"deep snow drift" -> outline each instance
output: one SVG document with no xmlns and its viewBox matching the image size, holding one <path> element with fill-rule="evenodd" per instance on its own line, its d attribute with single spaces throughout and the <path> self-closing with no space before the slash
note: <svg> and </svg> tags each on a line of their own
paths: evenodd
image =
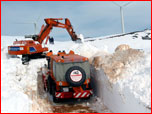
<svg viewBox="0 0 152 114">
<path fill-rule="evenodd" d="M 88 57 L 91 64 L 97 68 L 92 68 L 93 74 L 93 81 L 97 84 L 94 87 L 95 92 L 98 97 L 94 104 L 95 105 L 87 105 L 98 112 L 102 112 L 103 108 L 102 104 L 106 105 L 112 112 L 127 112 L 128 109 L 131 112 L 150 112 L 151 106 L 151 39 L 151 30 L 145 30 L 147 31 L 139 32 L 122 36 L 116 36 L 112 38 L 105 37 L 101 38 L 84 39 L 84 43 L 76 43 L 71 41 L 61 42 L 57 42 L 56 40 L 54 45 L 47 45 L 49 49 L 56 53 L 60 50 L 65 50 L 67 53 L 71 50 L 75 51 L 75 53 Z M 2 94 L 1 98 L 2 102 L 2 112 L 52 112 L 53 108 L 49 105 L 46 107 L 42 107 L 41 104 L 49 102 L 43 102 L 37 95 L 37 80 L 38 72 L 42 66 L 46 63 L 46 59 L 38 59 L 30 61 L 29 65 L 22 65 L 20 58 L 11 58 L 7 53 L 7 46 L 12 44 L 15 39 L 24 39 L 24 37 L 20 37 L 2 36 L 1 39 L 1 59 L 2 73 L 1 77 L 2 83 L 1 92 Z M 121 70 L 121 74 L 118 68 L 114 70 L 118 70 L 116 73 L 120 74 L 116 81 L 110 79 L 111 74 L 106 73 L 104 65 L 109 65 L 117 59 L 120 55 L 125 57 L 126 52 L 120 52 L 116 53 L 115 50 L 120 44 L 125 44 L 130 46 L 130 48 L 138 50 L 140 55 L 140 52 L 142 56 L 134 60 L 131 59 L 124 61 L 128 63 L 122 67 L 126 70 Z M 95 65 L 93 61 L 98 57 L 103 59 Z M 148 35 L 148 39 L 143 39 Z M 114 57 L 116 59 L 110 59 L 110 57 Z M 120 62 L 118 66 L 122 66 Z M 101 108 L 99 105 L 97 104 L 101 104 Z M 39 102 L 36 101 L 38 98 Z M 51 110 L 46 110 L 46 108 L 49 109 Z"/>
<path fill-rule="evenodd" d="M 93 59 L 98 61 L 93 62 L 93 65 L 97 66 L 98 70 L 93 70 L 92 76 L 93 74 L 94 83 L 96 83 L 95 87 L 97 92 L 97 95 L 102 99 L 103 99 L 104 104 L 114 112 L 120 112 L 118 113 L 125 112 L 150 112 L 151 106 L 151 59 L 151 53 L 144 53 L 137 50 L 130 49 L 118 53 L 116 54 L 106 56 L 106 58 L 98 59 Z M 131 55 L 126 55 L 128 51 L 130 52 L 131 50 L 135 53 L 128 53 Z M 100 65 L 99 66 L 94 63 L 100 63 Z M 129 60 L 125 59 L 129 57 Z M 117 55 L 116 59 L 115 55 Z M 112 104 L 114 103 L 115 105 Z"/>
</svg>

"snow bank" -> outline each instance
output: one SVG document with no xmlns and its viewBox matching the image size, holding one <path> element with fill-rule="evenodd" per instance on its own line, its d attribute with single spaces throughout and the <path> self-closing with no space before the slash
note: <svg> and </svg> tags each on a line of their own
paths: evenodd
<svg viewBox="0 0 152 114">
<path fill-rule="evenodd" d="M 107 39 L 101 40 L 103 39 L 91 39 L 91 42 L 89 42 L 73 46 L 73 50 L 79 54 L 85 56 L 89 58 L 90 63 L 93 63 L 94 68 L 92 72 L 93 80 L 94 84 L 94 91 L 99 97 L 101 101 L 103 101 L 106 106 L 113 112 L 139 112 L 151 112 L 151 42 L 152 41 L 143 39 L 143 37 L 149 35 L 150 39 L 151 31 L 152 30 L 146 30 L 146 31 L 133 34 L 129 34 L 124 36 Z M 135 34 L 138 37 L 134 38 Z M 95 104 L 100 104 L 97 102 L 95 102 Z M 124 44 L 123 47 L 121 47 L 123 43 Z M 101 110 L 98 107 L 97 110 Z"/>
<path fill-rule="evenodd" d="M 6 91 L 4 92 L 2 92 L 2 98 L 1 96 L 2 102 L 1 100 L 2 106 L 2 113 L 13 113 L 11 112 L 18 113 L 22 113 L 20 112 L 25 113 L 30 112 L 30 107 L 29 103 L 30 105 L 30 101 L 28 97 L 28 96 L 21 92 L 13 90 L 8 90 L 8 88 L 3 88 L 2 91 Z M 9 91 L 7 93 L 6 90 L 3 90 L 6 89 Z"/>
<path fill-rule="evenodd" d="M 79 36 L 85 41 L 80 44 L 71 41 L 61 42 L 56 42 L 56 40 L 54 45 L 45 45 L 56 54 L 59 50 L 64 50 L 68 53 L 71 49 L 76 53 L 89 58 L 89 62 L 96 67 L 92 69 L 92 73 L 94 85 L 94 91 L 98 97 L 96 102 L 95 100 L 93 104 L 93 109 L 97 110 L 98 112 L 102 112 L 103 105 L 105 105 L 113 112 L 150 112 L 151 106 L 151 41 L 143 38 L 147 36 L 151 38 L 151 30 L 145 30 L 147 31 L 139 32 L 122 36 L 116 36 L 112 38 L 94 38 L 87 42 L 89 40 L 83 39 L 82 35 Z M 51 112 L 52 108 L 47 100 L 44 95 L 44 100 L 39 98 L 37 95 L 37 79 L 39 68 L 46 63 L 46 59 L 39 59 L 30 61 L 30 65 L 22 65 L 20 58 L 11 58 L 7 53 L 7 46 L 12 44 L 15 39 L 24 39 L 24 37 L 3 36 L 1 39 L 1 56 L 2 76 L 1 74 L 2 85 L 1 89 L 2 97 L 1 95 L 2 112 Z M 116 49 L 117 45 L 126 44 L 126 46 L 124 49 Z M 129 59 L 132 58 L 137 58 L 137 55 L 141 55 L 139 59 Z M 114 79 L 112 74 L 115 74 Z M 41 105 L 45 103 L 47 105 Z M 131 51 L 126 51 L 124 50 L 130 50 Z"/>
<path fill-rule="evenodd" d="M 2 61 L 1 63 L 2 67 L 2 71 L 3 71 L 1 76 L 2 82 L 2 87 L 1 91 L 2 95 L 1 97 L 2 103 L 2 112 L 20 113 L 25 112 L 25 113 L 36 112 L 47 112 L 49 109 L 49 112 L 53 112 L 50 110 L 52 109 L 49 104 L 49 106 L 47 105 L 50 103 L 46 103 L 47 101 L 48 100 L 44 99 L 39 98 L 37 91 L 37 80 L 38 72 L 43 65 L 46 64 L 46 60 L 44 59 L 31 60 L 29 64 L 30 65 L 22 65 L 21 58 L 18 57 L 12 58 L 7 54 L 7 48 L 3 45 L 5 48 L 2 47 L 1 49 L 2 55 L 1 57 Z M 45 109 L 48 108 L 47 110 Z"/>
<path fill-rule="evenodd" d="M 89 40 L 92 40 L 88 43 L 91 43 L 89 44 L 96 47 L 101 50 L 105 50 L 106 48 L 107 52 L 112 53 L 115 51 L 116 47 L 122 44 L 126 44 L 130 46 L 132 47 L 130 48 L 137 49 L 141 49 L 145 51 L 145 52 L 150 51 L 151 51 L 151 40 L 144 40 L 143 41 L 142 37 L 146 37 L 144 36 L 149 35 L 150 39 L 151 39 L 151 30 L 146 30 L 142 32 L 138 32 L 133 34 L 129 34 L 122 36 L 117 36 L 110 38 L 109 37 L 111 36 L 106 36 L 106 39 L 105 37 L 99 38 L 94 38 Z M 138 37 L 133 37 L 136 36 Z M 87 38 L 86 41 L 88 40 Z"/>
<path fill-rule="evenodd" d="M 126 75 L 126 79 L 119 80 L 118 83 L 121 89 L 121 90 L 125 88 L 126 87 L 128 87 L 130 89 L 131 93 L 133 93 L 135 97 L 136 98 L 140 100 L 146 107 L 151 108 L 151 61 L 150 63 L 151 59 L 151 53 L 146 53 L 143 57 L 135 62 L 132 61 L 131 63 L 127 65 L 127 69 L 124 71 L 124 75 Z"/>
<path fill-rule="evenodd" d="M 148 53 L 144 54 L 143 51 L 132 49 L 128 49 L 124 50 L 118 50 L 114 53 L 103 57 L 100 56 L 94 57 L 92 64 L 96 69 L 95 71 L 95 68 L 92 75 L 93 77 L 94 83 L 96 83 L 96 85 L 94 85 L 96 89 L 95 90 L 96 94 L 102 99 L 103 99 L 104 104 L 113 112 L 121 113 L 126 112 L 151 112 L 151 60 L 151 53 Z"/>
<path fill-rule="evenodd" d="M 83 56 L 90 58 L 97 52 L 99 51 L 99 49 L 93 46 L 88 43 L 84 43 L 82 44 L 76 44 L 71 47 L 71 51 L 72 50 L 76 53 Z"/>
<path fill-rule="evenodd" d="M 103 101 L 104 105 L 108 107 L 112 112 L 117 113 L 150 113 L 151 111 L 151 109 L 145 106 L 140 100 L 136 99 L 132 92 L 131 94 L 129 87 L 125 87 L 121 90 L 119 85 L 117 84 L 110 83 L 106 75 L 105 75 L 103 70 L 93 70 L 93 73 L 95 77 L 93 79 L 94 83 L 96 88 L 94 89 L 98 97 Z"/>
<path fill-rule="evenodd" d="M 18 113 L 21 112 L 30 112 L 30 100 L 27 96 L 23 91 L 20 86 L 16 86 L 16 83 L 19 83 L 16 75 L 16 65 L 13 64 L 20 64 L 20 60 L 16 58 L 14 58 L 14 61 L 7 59 L 8 56 L 6 52 L 7 52 L 7 49 L 2 48 L 1 50 L 2 54 L 1 59 L 2 59 L 1 63 L 2 69 L 1 82 L 2 84 L 1 89 L 2 87 L 1 92 L 2 108 L 2 112 L 7 112 L 5 113 L 14 112 Z"/>
<path fill-rule="evenodd" d="M 128 50 L 116 51 L 115 53 L 111 54 L 106 54 L 108 55 L 100 54 L 103 56 L 97 56 L 93 57 L 92 61 L 92 65 L 97 69 L 103 69 L 105 73 L 108 77 L 109 81 L 113 83 L 117 81 L 118 80 L 120 79 L 118 78 L 123 78 L 124 76 L 123 77 L 124 72 L 128 66 L 131 62 L 137 60 L 142 56 L 143 56 L 143 52 L 138 50 L 132 49 L 126 49 Z"/>
</svg>

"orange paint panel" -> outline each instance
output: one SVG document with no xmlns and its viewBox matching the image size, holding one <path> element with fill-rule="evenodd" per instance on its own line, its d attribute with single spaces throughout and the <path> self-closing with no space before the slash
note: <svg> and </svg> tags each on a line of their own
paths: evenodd
<svg viewBox="0 0 152 114">
<path fill-rule="evenodd" d="M 31 40 L 24 40 L 26 41 L 22 40 L 20 41 L 16 41 L 12 44 L 14 44 L 14 46 L 8 46 L 8 53 L 11 55 L 17 55 L 30 54 L 41 53 L 49 50 L 48 49 L 47 47 L 43 48 L 42 48 L 41 44 L 35 44 L 35 42 Z M 32 47 L 37 51 L 31 52 L 29 50 L 29 48 Z M 10 50 L 10 48 L 20 48 L 20 50 Z"/>
</svg>

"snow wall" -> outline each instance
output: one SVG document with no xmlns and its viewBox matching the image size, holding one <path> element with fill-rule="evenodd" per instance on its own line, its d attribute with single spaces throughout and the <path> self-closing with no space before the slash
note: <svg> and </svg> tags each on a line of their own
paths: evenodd
<svg viewBox="0 0 152 114">
<path fill-rule="evenodd" d="M 150 113 L 151 111 L 152 110 L 147 107 L 145 107 L 137 98 L 136 100 L 134 96 L 130 91 L 128 87 L 127 89 L 127 87 L 122 90 L 121 91 L 119 85 L 110 83 L 107 77 L 104 73 L 103 70 L 94 70 L 96 69 L 92 68 L 92 75 L 97 76 L 92 79 L 92 84 L 94 88 L 94 93 L 99 97 L 100 97 L 104 104 L 105 105 L 113 112 L 116 113 Z"/>
<path fill-rule="evenodd" d="M 84 44 L 74 46 L 73 49 L 76 53 L 80 54 L 80 55 L 88 57 L 89 59 L 90 64 L 92 64 L 92 84 L 94 91 L 95 95 L 104 103 L 104 105 L 114 113 L 150 113 L 151 111 L 151 81 L 150 77 L 151 71 L 150 63 L 151 59 L 151 54 L 149 51 L 147 56 L 144 52 L 145 48 L 144 51 L 139 49 L 140 48 L 134 49 L 130 48 L 130 46 L 126 45 L 122 45 L 118 46 L 115 50 L 116 52 L 109 53 L 104 49 L 105 50 L 100 50 L 94 46 L 93 46 L 88 43 L 84 43 Z M 119 67 L 114 69 L 117 72 L 112 72 L 113 68 L 111 67 L 117 67 L 114 65 L 118 65 L 116 66 Z M 97 61 L 95 63 L 94 61 L 95 57 Z"/>
</svg>

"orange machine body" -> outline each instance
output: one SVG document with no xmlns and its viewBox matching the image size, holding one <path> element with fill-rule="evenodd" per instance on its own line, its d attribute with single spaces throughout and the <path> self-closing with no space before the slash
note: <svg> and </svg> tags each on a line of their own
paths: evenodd
<svg viewBox="0 0 152 114">
<path fill-rule="evenodd" d="M 90 86 L 90 75 L 87 79 L 86 77 L 84 81 L 81 86 L 73 86 L 68 82 L 65 80 L 57 80 L 54 74 L 55 73 L 54 70 L 55 66 L 54 65 L 54 61 L 57 64 L 65 64 L 69 63 L 74 65 L 75 66 L 73 63 L 77 63 L 82 64 L 86 62 L 88 62 L 88 58 L 75 54 L 73 51 L 68 52 L 70 53 L 65 53 L 65 51 L 60 52 L 60 51 L 55 55 L 54 56 L 53 52 L 48 52 L 46 56 L 46 57 L 48 61 L 48 68 L 46 68 L 47 73 L 45 74 L 42 73 L 44 84 L 46 89 L 47 87 L 48 86 L 54 86 L 51 84 L 55 84 L 55 97 L 60 99 L 69 98 L 88 98 L 93 94 L 92 92 L 92 88 Z M 50 76 L 53 81 L 54 82 L 50 84 L 52 85 L 48 85 L 47 83 L 48 76 L 49 78 Z M 63 89 L 64 88 L 70 88 L 73 90 L 69 91 L 71 90 L 64 92 L 66 91 L 62 91 Z M 60 70 L 63 68 L 59 69 Z M 65 76 L 64 74 L 63 77 Z M 72 65 L 71 67 L 73 67 Z M 82 68 L 84 68 L 83 66 Z M 83 84 L 83 88 L 82 86 Z M 84 88 L 85 86 L 85 90 Z M 64 68 L 64 65 L 63 66 Z"/>
<path fill-rule="evenodd" d="M 70 63 L 75 62 L 83 62 L 88 61 L 88 58 L 84 57 L 74 53 L 75 52 L 71 51 L 67 54 L 64 52 L 58 52 L 58 54 L 57 55 L 53 55 L 53 53 L 52 52 L 48 52 L 46 56 L 48 57 L 46 58 L 51 58 L 51 62 L 50 60 L 51 64 L 51 67 L 50 72 L 49 72 L 52 79 L 55 79 L 53 80 L 57 83 L 55 84 L 59 86 L 61 82 L 62 82 L 63 87 L 64 86 L 69 86 L 69 85 L 66 81 L 56 81 L 56 80 L 53 74 L 53 61 L 57 62 L 58 63 L 68 63 L 72 62 Z M 85 84 L 86 84 L 90 83 L 90 79 L 86 79 L 84 83 Z"/>
<path fill-rule="evenodd" d="M 50 38 L 49 35 L 49 34 L 53 28 L 54 27 L 65 28 L 71 37 L 72 40 L 74 41 L 78 40 L 78 38 L 74 31 L 70 22 L 68 18 L 62 19 L 64 18 L 46 18 L 45 20 L 44 18 L 46 25 L 44 26 L 43 24 L 40 31 L 38 35 L 29 35 L 24 37 L 27 38 L 31 38 L 34 40 L 28 40 L 14 41 L 13 45 L 12 46 L 8 46 L 8 53 L 12 55 L 23 55 L 23 54 L 25 55 L 41 53 L 49 50 L 47 49 L 49 48 L 42 48 L 42 44 L 45 39 L 46 39 L 45 45 L 46 44 L 47 44 L 48 39 Z M 65 20 L 65 22 L 64 23 L 58 22 L 61 20 Z M 39 43 L 36 43 L 37 42 Z"/>
<path fill-rule="evenodd" d="M 41 44 L 38 42 L 36 42 L 32 40 L 22 40 L 18 41 L 14 41 L 13 46 L 8 46 L 8 53 L 11 55 L 22 55 L 27 54 L 31 55 L 32 54 L 41 53 L 49 50 L 47 49 L 49 48 L 45 47 L 43 48 Z"/>
<path fill-rule="evenodd" d="M 75 52 L 71 51 L 70 52 L 66 54 L 65 52 L 58 52 L 58 54 L 57 55 L 53 55 L 53 53 L 52 52 L 48 52 L 46 56 L 49 57 L 54 61 L 59 63 L 63 62 L 61 63 L 74 62 L 81 62 L 88 61 L 88 58 L 84 57 L 74 53 Z"/>
</svg>

